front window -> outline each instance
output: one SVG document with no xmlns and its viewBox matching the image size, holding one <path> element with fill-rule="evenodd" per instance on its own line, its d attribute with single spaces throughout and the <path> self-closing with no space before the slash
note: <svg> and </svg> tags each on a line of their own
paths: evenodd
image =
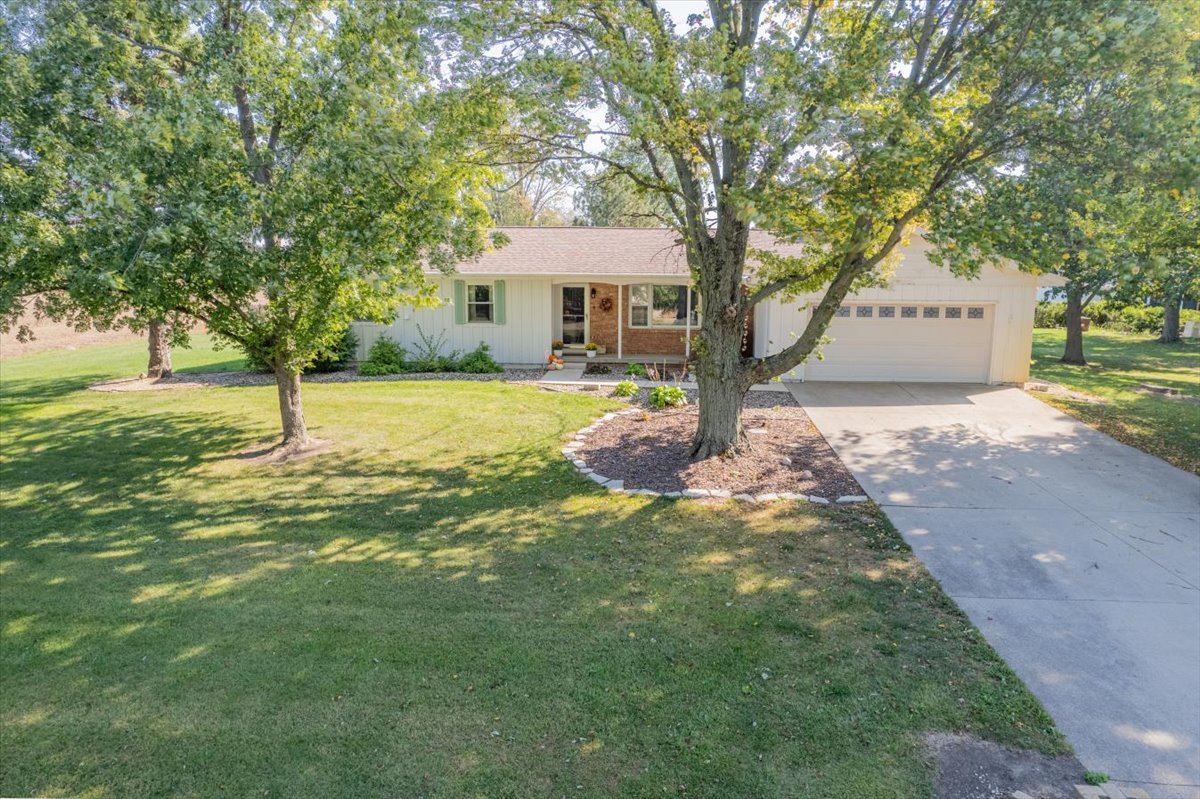
<svg viewBox="0 0 1200 799">
<path fill-rule="evenodd" d="M 467 284 L 467 322 L 493 322 L 492 284 Z"/>
<path fill-rule="evenodd" d="M 680 285 L 637 284 L 630 287 L 630 327 L 684 327 L 688 326 L 689 287 Z M 691 326 L 698 326 L 698 310 L 696 306 L 696 299 L 695 295 L 691 299 Z"/>
</svg>

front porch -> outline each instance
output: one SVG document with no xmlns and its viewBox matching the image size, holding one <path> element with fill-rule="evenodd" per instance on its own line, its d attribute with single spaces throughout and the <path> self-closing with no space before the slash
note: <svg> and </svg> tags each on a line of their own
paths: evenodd
<svg viewBox="0 0 1200 799">
<path fill-rule="evenodd" d="M 598 352 L 593 358 L 588 358 L 585 351 L 581 346 L 565 348 L 562 356 L 566 364 L 585 364 L 589 363 L 604 364 L 625 364 L 633 362 L 645 363 L 676 364 L 686 363 L 687 356 L 676 353 L 648 353 L 644 354 L 625 352 L 620 355 L 614 352 Z"/>
<path fill-rule="evenodd" d="M 587 361 L 585 345 L 593 342 L 600 350 L 591 362 L 606 363 L 651 362 L 677 364 L 685 363 L 690 355 L 691 335 L 698 323 L 694 294 L 685 278 L 665 276 L 661 277 L 642 277 L 552 284 L 553 304 L 552 326 L 555 340 L 564 343 L 564 358 L 570 361 Z"/>
</svg>

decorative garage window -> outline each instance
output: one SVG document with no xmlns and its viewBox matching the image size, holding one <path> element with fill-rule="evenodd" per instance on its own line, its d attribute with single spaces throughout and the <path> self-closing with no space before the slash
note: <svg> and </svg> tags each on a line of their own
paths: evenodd
<svg viewBox="0 0 1200 799">
<path fill-rule="evenodd" d="M 678 285 L 639 284 L 630 286 L 630 326 L 640 328 L 664 328 L 687 327 L 689 304 L 691 302 L 691 326 L 697 326 L 699 321 L 694 299 L 689 299 L 690 290 L 688 286 Z"/>
<path fill-rule="evenodd" d="M 869 318 L 873 316 L 873 307 L 861 305 L 856 307 L 856 316 L 859 318 Z"/>
<path fill-rule="evenodd" d="M 984 307 L 968 307 L 968 319 L 984 319 Z"/>
<path fill-rule="evenodd" d="M 947 307 L 945 310 L 945 319 L 962 319 L 962 309 L 959 307 Z"/>
<path fill-rule="evenodd" d="M 917 318 L 917 306 L 902 306 L 901 311 L 901 318 Z"/>
<path fill-rule="evenodd" d="M 923 318 L 930 319 L 935 319 L 940 317 L 940 308 L 936 306 L 927 306 L 923 308 Z"/>
<path fill-rule="evenodd" d="M 879 318 L 895 318 L 895 306 L 879 306 Z"/>
<path fill-rule="evenodd" d="M 835 317 L 850 317 L 850 307 L 846 305 L 842 305 L 837 309 L 835 313 Z"/>
</svg>

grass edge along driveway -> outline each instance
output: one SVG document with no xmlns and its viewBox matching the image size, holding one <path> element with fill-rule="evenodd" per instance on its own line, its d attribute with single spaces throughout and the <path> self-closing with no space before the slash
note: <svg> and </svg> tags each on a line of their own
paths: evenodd
<svg viewBox="0 0 1200 799">
<path fill-rule="evenodd" d="M 338 442 L 333 452 L 281 468 L 248 464 L 229 455 L 276 434 L 272 387 L 108 394 L 80 390 L 84 380 L 129 374 L 143 356 L 135 345 L 7 361 L 2 368 L 0 499 L 0 795 L 150 796 L 743 797 L 821 796 L 908 797 L 928 795 L 931 776 L 922 741 L 928 731 L 955 730 L 1052 753 L 1067 747 L 1038 703 L 941 591 L 875 509 L 671 501 L 609 494 L 574 474 L 557 453 L 562 437 L 614 405 L 609 400 L 497 384 L 397 382 L 307 386 L 305 400 L 314 434 Z M 182 368 L 203 368 L 230 356 L 197 351 L 176 354 Z"/>
<path fill-rule="evenodd" d="M 1126 444 L 1163 459 L 1184 470 L 1200 475 L 1200 341 L 1188 340 L 1173 344 L 1159 344 L 1150 334 L 1126 334 L 1094 329 L 1085 333 L 1086 367 L 1060 363 L 1065 331 L 1058 329 L 1035 329 L 1031 378 L 1057 383 L 1101 399 L 1100 404 L 1034 391 L 1033 395 Z M 1142 382 L 1182 390 L 1192 401 L 1180 400 L 1137 390 Z"/>
</svg>

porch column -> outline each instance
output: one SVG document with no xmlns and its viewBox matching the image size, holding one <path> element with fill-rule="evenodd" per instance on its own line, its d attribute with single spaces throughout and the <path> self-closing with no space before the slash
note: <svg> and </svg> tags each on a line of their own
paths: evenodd
<svg viewBox="0 0 1200 799">
<path fill-rule="evenodd" d="M 686 291 L 686 307 L 685 330 L 685 361 L 690 359 L 690 334 L 691 326 L 690 326 L 692 302 L 692 290 L 689 284 Z"/>
<path fill-rule="evenodd" d="M 623 320 L 623 313 L 622 308 L 623 292 L 624 286 L 618 283 L 616 286 L 617 290 L 617 356 L 620 360 L 623 356 L 622 338 Z"/>
</svg>

